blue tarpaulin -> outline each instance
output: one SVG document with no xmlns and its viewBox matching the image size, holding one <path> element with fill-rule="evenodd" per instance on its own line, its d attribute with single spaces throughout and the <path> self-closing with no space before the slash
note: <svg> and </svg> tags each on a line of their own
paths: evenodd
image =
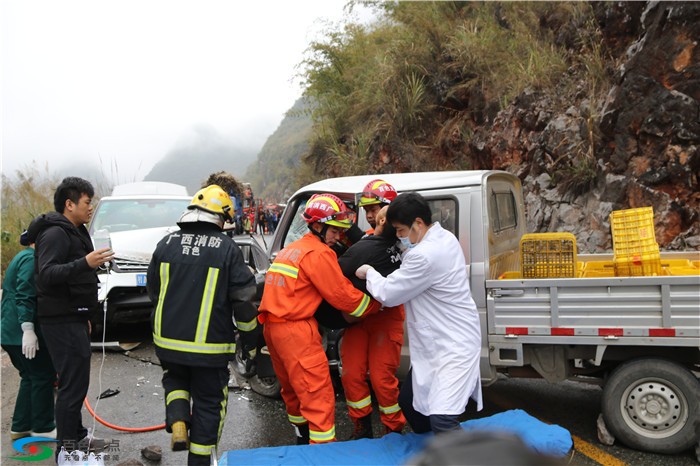
<svg viewBox="0 0 700 466">
<path fill-rule="evenodd" d="M 357 465 L 361 464 L 376 465 L 401 465 L 424 448 L 426 442 L 432 437 L 432 433 L 422 434 L 409 433 L 404 435 L 390 434 L 378 439 L 366 439 L 317 445 L 285 446 L 229 451 L 222 454 L 218 465 L 266 465 Z M 557 457 L 564 457 L 574 445 L 569 431 L 559 426 L 547 424 L 529 415 L 524 410 L 511 410 L 488 417 L 466 421 L 461 424 L 466 431 L 478 431 L 483 432 L 494 431 L 514 433 L 520 436 L 524 443 L 539 453 Z"/>
</svg>

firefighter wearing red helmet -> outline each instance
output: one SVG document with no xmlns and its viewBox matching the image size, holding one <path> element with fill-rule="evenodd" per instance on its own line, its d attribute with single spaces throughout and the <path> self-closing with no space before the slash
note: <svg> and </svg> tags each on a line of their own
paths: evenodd
<svg viewBox="0 0 700 466">
<path fill-rule="evenodd" d="M 376 218 L 377 214 L 381 208 L 390 204 L 397 196 L 397 192 L 394 187 L 385 181 L 380 179 L 376 179 L 369 182 L 363 189 L 358 205 L 364 208 L 367 220 L 372 228 L 366 232 L 371 235 L 376 225 Z"/>
<path fill-rule="evenodd" d="M 355 426 L 351 439 L 372 438 L 373 432 L 371 419 L 372 407 L 370 389 L 367 379 L 367 372 L 377 401 L 384 433 L 401 432 L 407 422 L 398 404 L 399 389 L 396 373 L 400 363 L 400 354 L 403 341 L 403 324 L 405 316 L 403 305 L 390 308 L 386 308 L 381 312 L 350 326 L 345 330 L 341 352 L 343 367 L 342 381 L 349 415 Z M 381 179 L 376 179 L 369 182 L 362 191 L 359 204 L 365 211 L 367 220 L 373 229 L 367 231 L 369 236 L 352 246 L 341 258 L 341 262 L 353 264 L 362 259 L 369 263 L 386 261 L 386 254 L 392 249 L 396 239 L 374 236 L 375 228 L 379 236 L 386 220 L 385 209 L 397 196 L 397 192 L 393 186 Z M 390 259 L 397 269 L 401 260 L 395 250 Z M 388 273 L 394 269 L 384 267 Z"/>
<path fill-rule="evenodd" d="M 346 207 L 342 200 L 332 194 L 316 194 L 309 199 L 302 215 L 310 231 L 301 238 L 282 249 L 267 272 L 259 319 L 264 324 L 264 334 L 276 374 L 281 385 L 281 394 L 285 403 L 289 420 L 296 427 L 298 444 L 309 443 L 325 443 L 335 441 L 335 400 L 327 359 L 323 349 L 317 323 L 313 316 L 321 301 L 325 299 L 337 309 L 355 317 L 364 317 L 379 310 L 380 305 L 366 294 L 356 289 L 348 279 L 344 277 L 338 264 L 336 255 L 331 248 L 340 238 L 340 232 L 353 225 L 354 213 Z"/>
</svg>

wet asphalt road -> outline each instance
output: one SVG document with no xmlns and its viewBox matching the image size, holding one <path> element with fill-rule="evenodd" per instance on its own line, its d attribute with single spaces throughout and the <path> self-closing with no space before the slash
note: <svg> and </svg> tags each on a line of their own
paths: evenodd
<svg viewBox="0 0 700 466">
<path fill-rule="evenodd" d="M 157 425 L 164 423 L 164 399 L 161 379 L 162 371 L 154 352 L 153 345 L 149 342 L 129 352 L 105 351 L 103 364 L 102 350 L 93 351 L 91 374 L 91 385 L 87 397 L 99 416 L 111 424 L 128 427 L 141 427 Z M 227 450 L 295 444 L 294 432 L 288 422 L 283 402 L 263 397 L 253 393 L 244 382 L 242 387 L 230 388 L 228 411 L 220 443 L 220 453 Z M 111 452 L 112 457 L 104 463 L 112 466 L 129 459 L 137 459 L 144 464 L 157 464 L 141 457 L 141 449 L 150 445 L 159 445 L 163 450 L 162 465 L 186 465 L 187 452 L 170 452 L 170 436 L 163 430 L 141 433 L 131 433 L 114 430 L 96 422 L 95 436 L 106 440 L 114 445 L 118 444 L 118 448 Z M 2 464 L 52 464 L 48 461 L 27 463 L 9 459 L 14 454 L 9 437 L 11 415 L 17 390 L 18 375 L 9 362 L 9 357 L 3 351 L 2 360 Z M 337 425 L 338 438 L 349 436 L 352 428 L 346 417 L 338 416 Z M 96 397 L 107 389 L 119 390 L 119 394 L 96 402 Z M 83 424 L 91 430 L 93 421 L 87 410 L 83 408 Z M 338 403 L 339 408 L 345 404 Z"/>
<path fill-rule="evenodd" d="M 561 425 L 574 435 L 575 449 L 565 463 L 574 465 L 625 464 L 648 466 L 664 465 L 679 466 L 698 465 L 693 451 L 671 456 L 657 455 L 635 451 L 618 445 L 607 447 L 597 442 L 595 423 L 600 402 L 600 388 L 569 382 L 553 385 L 540 380 L 504 380 L 484 389 L 485 409 L 479 413 L 468 413 L 464 418 L 486 416 L 510 409 L 520 408 L 544 421 Z M 118 426 L 139 427 L 162 424 L 164 420 L 164 402 L 160 368 L 151 342 L 146 342 L 130 352 L 105 351 L 104 364 L 101 351 L 93 351 L 91 382 L 88 398 L 103 419 Z M 254 393 L 243 383 L 243 387 L 230 388 L 228 412 L 222 435 L 219 454 L 226 450 L 243 449 L 294 444 L 295 439 L 293 430 L 288 423 L 282 401 L 265 398 Z M 107 440 L 118 447 L 111 452 L 112 456 L 105 464 L 114 465 L 129 459 L 137 459 L 147 465 L 157 464 L 144 459 L 140 453 L 142 448 L 151 445 L 160 445 L 163 450 L 162 465 L 180 465 L 186 463 L 186 452 L 172 452 L 169 448 L 169 435 L 163 430 L 144 433 L 131 433 L 116 431 L 96 422 L 96 436 Z M 13 454 L 9 439 L 10 421 L 18 379 L 16 372 L 3 351 L 2 361 L 2 464 L 30 464 L 9 459 Z M 340 392 L 336 404 L 336 426 L 338 440 L 349 436 L 352 430 Z M 107 389 L 119 390 L 120 394 L 96 402 L 97 395 Z M 83 421 L 91 429 L 93 420 L 84 409 Z M 378 418 L 375 418 L 375 432 L 379 432 Z"/>
<path fill-rule="evenodd" d="M 626 464 L 644 466 L 698 466 L 694 450 L 671 456 L 658 455 L 631 450 L 621 445 L 605 446 L 597 441 L 596 421 L 599 411 L 601 392 L 599 387 L 571 382 L 551 384 L 541 380 L 514 379 L 499 381 L 484 390 L 484 411 L 468 412 L 463 419 L 488 416 L 511 409 L 521 409 L 545 422 L 557 424 L 569 430 L 574 440 L 574 450 L 562 464 L 589 466 L 601 464 L 613 466 Z M 162 371 L 155 356 L 148 325 L 118 327 L 110 337 L 124 341 L 144 341 L 132 351 L 104 351 L 99 350 L 93 351 L 91 381 L 88 398 L 101 418 L 118 426 L 137 427 L 157 425 L 164 423 L 164 400 L 161 379 Z M 220 443 L 219 456 L 226 450 L 247 449 L 270 446 L 290 445 L 295 443 L 294 431 L 288 423 L 283 401 L 265 398 L 251 391 L 244 381 L 238 381 L 240 386 L 230 389 L 228 411 Z M 111 466 L 130 459 L 137 460 L 146 465 L 186 465 L 187 452 L 170 452 L 169 444 L 170 436 L 163 430 L 141 433 L 129 433 L 111 429 L 95 421 L 95 435 L 117 445 L 104 465 Z M 2 465 L 52 464 L 52 462 L 23 462 L 10 459 L 14 455 L 9 436 L 11 415 L 17 392 L 18 376 L 6 353 L 2 350 L 1 459 Z M 352 431 L 342 393 L 337 382 L 336 431 L 338 440 L 346 439 Z M 161 463 L 150 462 L 141 456 L 141 449 L 150 445 L 158 445 L 164 450 Z M 119 394 L 96 402 L 96 397 L 107 389 L 120 390 Z M 83 408 L 83 423 L 92 429 L 93 419 Z M 375 405 L 374 416 L 375 434 L 379 434 L 379 423 Z M 271 236 L 265 235 L 266 246 L 271 243 Z"/>
</svg>

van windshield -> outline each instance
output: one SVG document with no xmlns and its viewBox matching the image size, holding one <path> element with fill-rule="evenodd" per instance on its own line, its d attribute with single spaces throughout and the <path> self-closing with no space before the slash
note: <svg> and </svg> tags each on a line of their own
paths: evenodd
<svg viewBox="0 0 700 466">
<path fill-rule="evenodd" d="M 426 198 L 432 214 L 432 221 L 440 222 L 441 226 L 457 236 L 457 221 L 456 216 L 457 208 L 457 204 L 455 199 L 451 197 L 436 197 L 434 198 Z M 281 246 L 284 247 L 299 239 L 309 231 L 306 223 L 301 216 L 303 212 L 310 195 L 296 199 L 295 213 L 292 217 L 290 225 L 287 231 Z M 357 222 L 358 226 L 364 231 L 370 227 L 365 216 L 365 212 L 363 208 L 356 208 L 354 202 L 343 199 L 347 207 L 358 213 Z"/>
<path fill-rule="evenodd" d="M 184 199 L 143 199 L 113 200 L 105 199 L 100 202 L 90 224 L 89 233 L 93 234 L 95 230 L 104 229 L 113 232 L 162 227 L 174 226 L 190 202 L 189 198 Z"/>
</svg>

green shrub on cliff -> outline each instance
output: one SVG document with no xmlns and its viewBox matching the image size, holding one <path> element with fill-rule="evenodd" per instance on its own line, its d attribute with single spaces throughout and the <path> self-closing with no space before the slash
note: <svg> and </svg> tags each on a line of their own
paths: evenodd
<svg viewBox="0 0 700 466">
<path fill-rule="evenodd" d="M 312 43 L 302 66 L 301 76 L 307 95 L 318 104 L 313 113 L 314 127 L 309 149 L 304 160 L 314 178 L 364 173 L 368 170 L 443 169 L 449 167 L 439 156 L 443 137 L 468 142 L 472 126 L 493 120 L 498 112 L 527 88 L 554 93 L 567 89 L 567 71 L 576 64 L 591 74 L 601 75 L 599 56 L 590 58 L 591 40 L 595 25 L 591 20 L 591 6 L 584 3 L 552 2 L 362 2 L 373 6 L 380 19 L 369 25 L 347 24 L 340 30 L 328 32 L 324 40 Z M 383 152 L 385 161 L 374 164 Z M 591 93 L 604 87 L 597 85 Z M 464 169 L 472 165 L 466 160 Z"/>
</svg>

